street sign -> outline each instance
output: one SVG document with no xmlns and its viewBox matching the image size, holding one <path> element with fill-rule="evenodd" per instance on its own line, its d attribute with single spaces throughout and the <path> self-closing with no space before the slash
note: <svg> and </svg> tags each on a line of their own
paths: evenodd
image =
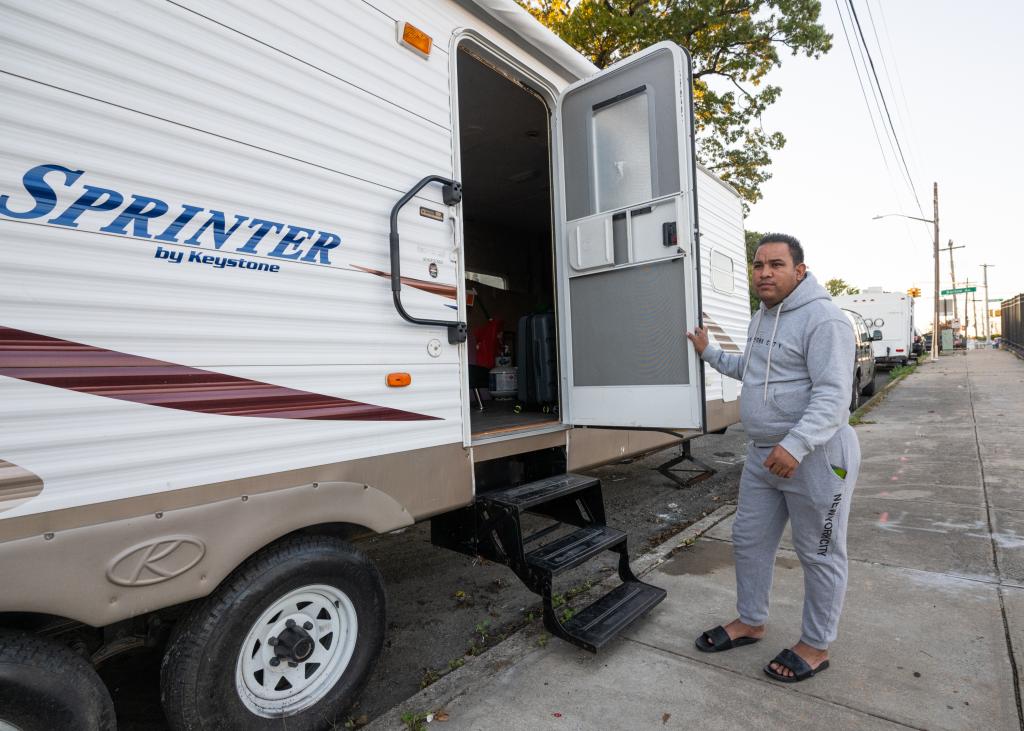
<svg viewBox="0 0 1024 731">
<path fill-rule="evenodd" d="M 1003 298 L 991 298 L 990 296 L 989 301 L 990 302 L 999 302 L 1003 301 Z"/>
<path fill-rule="evenodd" d="M 945 290 L 941 290 L 940 293 L 942 295 L 952 295 L 966 293 L 972 293 L 977 291 L 977 287 L 964 287 L 960 288 Z"/>
</svg>

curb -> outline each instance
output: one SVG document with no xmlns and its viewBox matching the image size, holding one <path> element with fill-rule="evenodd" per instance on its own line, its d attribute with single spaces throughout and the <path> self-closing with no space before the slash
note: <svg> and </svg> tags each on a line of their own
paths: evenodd
<svg viewBox="0 0 1024 731">
<path fill-rule="evenodd" d="M 381 731 L 406 728 L 407 724 L 402 719 L 402 714 L 430 712 L 445 708 L 467 693 L 473 685 L 488 680 L 533 653 L 546 650 L 549 644 L 538 642 L 545 633 L 541 621 L 537 620 L 481 655 L 467 658 L 463 666 L 445 675 L 437 681 L 389 710 L 364 727 L 364 731 Z M 690 543 L 735 512 L 735 505 L 724 505 L 636 559 L 632 563 L 635 575 L 641 577 L 653 571 L 671 557 L 674 552 Z M 617 577 L 613 576 L 596 585 L 594 589 L 603 588 L 607 590 L 619 583 Z"/>
<path fill-rule="evenodd" d="M 849 420 L 858 422 L 882 400 L 888 392 L 904 380 L 910 374 L 907 373 L 889 381 L 883 388 L 858 407 L 858 409 L 851 413 Z M 919 363 L 916 367 L 922 367 L 923 364 Z"/>
</svg>

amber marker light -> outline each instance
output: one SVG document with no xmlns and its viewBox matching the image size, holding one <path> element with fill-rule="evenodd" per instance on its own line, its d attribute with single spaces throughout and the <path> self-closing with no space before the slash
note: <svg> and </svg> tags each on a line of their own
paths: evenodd
<svg viewBox="0 0 1024 731">
<path fill-rule="evenodd" d="M 410 373 L 398 372 L 387 374 L 386 380 L 388 387 L 405 387 L 410 385 L 412 381 Z"/>
<path fill-rule="evenodd" d="M 421 30 L 409 23 L 404 21 L 399 21 L 397 25 L 398 29 L 398 39 L 400 44 L 419 54 L 424 58 L 428 58 L 432 47 L 432 38 Z"/>
</svg>

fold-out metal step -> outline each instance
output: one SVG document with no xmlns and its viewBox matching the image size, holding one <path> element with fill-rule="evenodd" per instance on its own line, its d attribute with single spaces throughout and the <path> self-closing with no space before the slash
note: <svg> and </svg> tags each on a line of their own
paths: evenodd
<svg viewBox="0 0 1024 731">
<path fill-rule="evenodd" d="M 606 526 L 588 526 L 547 544 L 540 548 L 526 554 L 526 562 L 535 569 L 548 572 L 553 576 L 578 566 L 612 547 L 626 543 L 626 533 Z"/>
<path fill-rule="evenodd" d="M 583 609 L 562 625 L 563 629 L 573 643 L 593 652 L 597 651 L 629 625 L 663 600 L 668 595 L 664 589 L 635 580 L 625 582 Z"/>
<path fill-rule="evenodd" d="M 567 473 L 512 487 L 480 493 L 473 508 L 452 516 L 435 518 L 432 524 L 433 543 L 508 565 L 529 589 L 543 598 L 545 628 L 552 634 L 594 653 L 621 631 L 665 598 L 665 590 L 639 581 L 630 568 L 626 534 L 606 525 L 600 481 L 595 478 Z M 622 584 L 574 615 L 565 608 L 554 609 L 554 578 L 593 559 L 607 550 L 618 554 L 618 574 Z M 548 518 L 553 523 L 527 536 L 523 534 L 525 513 Z M 528 542 L 533 550 L 526 552 L 524 547 Z"/>
<path fill-rule="evenodd" d="M 538 506 L 600 485 L 600 481 L 596 478 L 567 473 L 514 487 L 482 494 L 478 498 L 497 504 L 506 505 L 520 511 L 525 511 Z"/>
</svg>

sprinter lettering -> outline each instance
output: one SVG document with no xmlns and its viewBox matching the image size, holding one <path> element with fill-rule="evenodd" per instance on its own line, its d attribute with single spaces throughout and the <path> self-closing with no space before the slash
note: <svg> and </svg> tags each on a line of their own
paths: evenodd
<svg viewBox="0 0 1024 731">
<path fill-rule="evenodd" d="M 22 177 L 23 193 L 0 193 L 0 216 L 18 220 L 45 219 L 47 224 L 185 246 L 205 248 L 331 266 L 330 253 L 341 245 L 342 237 L 335 233 L 239 213 L 232 213 L 187 203 L 172 204 L 162 199 L 148 195 L 125 192 L 80 181 L 87 172 L 53 164 L 41 164 L 27 170 Z"/>
</svg>

